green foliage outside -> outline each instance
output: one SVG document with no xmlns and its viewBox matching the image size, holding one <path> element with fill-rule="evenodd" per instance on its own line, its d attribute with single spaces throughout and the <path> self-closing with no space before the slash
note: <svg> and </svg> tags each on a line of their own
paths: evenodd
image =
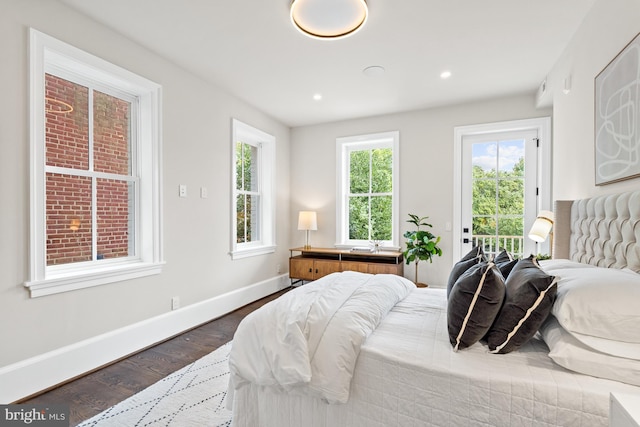
<svg viewBox="0 0 640 427">
<path fill-rule="evenodd" d="M 236 200 L 236 211 L 237 243 L 252 242 L 252 209 L 255 208 L 253 201 L 259 196 L 246 193 L 254 191 L 255 184 L 253 180 L 253 173 L 256 166 L 257 148 L 249 144 L 238 141 L 236 145 L 236 189 L 238 193 Z"/>
<path fill-rule="evenodd" d="M 349 162 L 350 173 L 349 206 L 349 240 L 392 240 L 392 158 L 393 154 L 391 148 L 382 148 L 380 149 L 360 150 L 351 152 Z"/>
<path fill-rule="evenodd" d="M 501 171 L 497 173 L 495 169 L 485 170 L 479 166 L 473 166 L 473 204 L 472 208 L 473 220 L 473 236 L 511 236 L 522 237 L 524 233 L 524 160 L 522 156 L 510 171 Z M 503 249 L 517 253 L 521 252 L 522 248 L 512 246 L 518 245 L 520 240 L 505 239 L 497 242 L 497 247 L 490 248 L 491 252 Z M 496 245 L 496 241 L 492 239 L 492 246 Z"/>
</svg>

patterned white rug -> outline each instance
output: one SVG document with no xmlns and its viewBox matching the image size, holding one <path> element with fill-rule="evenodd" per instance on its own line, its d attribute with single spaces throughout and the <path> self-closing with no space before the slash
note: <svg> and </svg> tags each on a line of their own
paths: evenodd
<svg viewBox="0 0 640 427">
<path fill-rule="evenodd" d="M 231 348 L 231 341 L 211 353 L 152 385 L 142 391 L 78 425 L 82 427 L 96 426 L 100 427 L 115 426 L 131 427 L 138 426 L 174 426 L 178 427 L 195 426 L 231 426 L 231 412 L 225 408 L 225 400 L 229 376 L 228 359 Z"/>
</svg>

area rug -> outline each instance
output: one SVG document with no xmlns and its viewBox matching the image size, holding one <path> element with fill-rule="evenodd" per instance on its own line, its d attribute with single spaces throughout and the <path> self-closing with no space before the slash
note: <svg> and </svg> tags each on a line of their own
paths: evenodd
<svg viewBox="0 0 640 427">
<path fill-rule="evenodd" d="M 115 426 L 138 427 L 149 426 L 202 426 L 215 427 L 231 425 L 231 412 L 225 408 L 225 400 L 229 376 L 228 360 L 231 347 L 231 341 L 211 353 L 152 385 L 142 391 L 78 425 L 82 427 L 96 426 L 100 427 Z"/>
</svg>

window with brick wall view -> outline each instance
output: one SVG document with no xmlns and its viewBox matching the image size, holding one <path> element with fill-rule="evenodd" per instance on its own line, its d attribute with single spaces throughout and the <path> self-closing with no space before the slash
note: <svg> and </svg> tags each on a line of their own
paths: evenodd
<svg viewBox="0 0 640 427">
<path fill-rule="evenodd" d="M 131 103 L 122 99 L 50 74 L 45 74 L 45 111 L 46 265 L 48 266 L 125 257 L 134 255 L 133 233 L 136 181 L 132 169 L 131 114 Z"/>
<path fill-rule="evenodd" d="M 162 227 L 162 120 L 161 109 L 162 87 L 155 82 L 30 28 L 30 74 L 30 197 L 29 278 L 24 284 L 32 298 L 160 274 L 164 265 Z"/>
</svg>

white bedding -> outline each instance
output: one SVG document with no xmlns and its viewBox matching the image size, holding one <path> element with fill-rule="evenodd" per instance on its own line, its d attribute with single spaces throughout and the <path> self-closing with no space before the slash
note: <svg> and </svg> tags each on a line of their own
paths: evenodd
<svg viewBox="0 0 640 427">
<path fill-rule="evenodd" d="M 640 393 L 639 387 L 574 373 L 555 364 L 547 355 L 548 349 L 542 341 L 534 339 L 516 351 L 505 355 L 489 354 L 485 345 L 477 344 L 454 354 L 448 339 L 445 289 L 414 289 L 410 295 L 394 307 L 362 346 L 353 375 L 349 400 L 344 404 L 328 404 L 317 398 L 273 391 L 252 383 L 237 390 L 233 402 L 233 426 L 240 427 L 336 427 L 365 426 L 370 427 L 455 426 L 607 426 L 609 393 L 615 391 L 636 394 Z"/>
<path fill-rule="evenodd" d="M 322 399 L 330 403 L 344 403 L 348 400 L 351 378 L 361 345 L 394 305 L 408 295 L 415 285 L 406 279 L 395 275 L 374 275 L 348 271 L 341 273 L 335 273 L 286 294 L 249 315 L 240 324 L 234 338 L 229 363 L 231 375 L 230 389 L 234 390 L 252 383 L 274 391 L 302 394 Z"/>
</svg>

